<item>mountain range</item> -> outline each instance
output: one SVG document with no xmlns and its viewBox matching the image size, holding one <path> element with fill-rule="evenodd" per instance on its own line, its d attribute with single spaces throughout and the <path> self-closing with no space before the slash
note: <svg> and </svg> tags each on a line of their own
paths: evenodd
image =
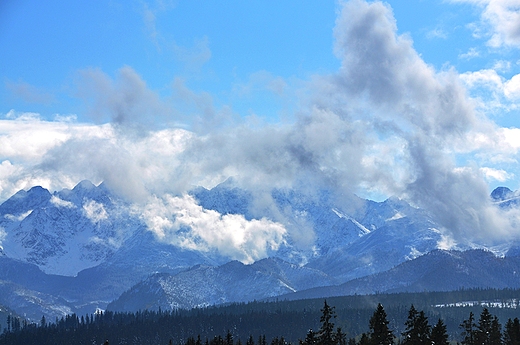
<svg viewBox="0 0 520 345">
<path fill-rule="evenodd" d="M 84 180 L 72 189 L 51 192 L 39 186 L 18 192 L 0 205 L 0 304 L 36 322 L 44 315 L 49 320 L 72 313 L 83 314 L 102 309 L 117 311 L 135 311 L 141 309 L 191 308 L 225 303 L 280 298 L 291 299 L 382 292 L 441 290 L 480 287 L 520 287 L 520 251 L 516 243 L 504 243 L 498 256 L 495 248 L 461 246 L 453 250 L 442 250 L 443 230 L 428 213 L 394 197 L 378 203 L 356 197 L 340 198 L 331 191 L 324 190 L 311 194 L 296 190 L 273 190 L 269 196 L 273 204 L 269 207 L 258 207 L 255 194 L 237 187 L 232 179 L 210 189 L 196 187 L 189 193 L 200 209 L 217 214 L 220 220 L 227 215 L 238 215 L 247 221 L 266 219 L 287 229 L 280 244 L 270 249 L 267 256 L 251 262 L 240 262 L 224 252 L 199 248 L 166 241 L 151 229 L 138 206 L 115 195 L 103 183 L 97 186 Z M 519 207 L 517 194 L 501 186 L 490 194 L 497 207 Z M 191 228 L 185 224 L 174 234 L 181 236 Z"/>
</svg>

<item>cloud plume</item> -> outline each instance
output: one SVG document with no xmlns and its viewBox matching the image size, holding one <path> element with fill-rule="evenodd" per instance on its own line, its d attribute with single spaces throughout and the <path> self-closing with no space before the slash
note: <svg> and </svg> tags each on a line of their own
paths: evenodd
<svg viewBox="0 0 520 345">
<path fill-rule="evenodd" d="M 69 188 L 82 179 L 101 182 L 143 208 L 142 215 L 148 226 L 164 241 L 187 248 L 196 248 L 206 251 L 217 250 L 224 255 L 247 262 L 262 258 L 283 244 L 288 235 L 312 238 L 306 226 L 295 230 L 281 226 L 284 211 L 276 209 L 269 196 L 273 188 L 297 188 L 311 194 L 324 188 L 335 192 L 337 198 L 347 205 L 355 201 L 354 193 L 398 196 L 425 209 L 458 241 L 494 242 L 498 237 L 519 237 L 518 215 L 512 211 L 500 211 L 490 201 L 486 176 L 502 179 L 512 176 L 507 170 L 488 167 L 492 160 L 516 160 L 520 146 L 514 129 L 500 128 L 477 110 L 477 102 L 469 97 L 457 71 L 450 68 L 440 71 L 427 64 L 415 50 L 411 37 L 397 34 L 397 26 L 391 8 L 383 3 L 352 0 L 344 4 L 339 12 L 334 33 L 336 54 L 342 65 L 332 74 L 312 76 L 296 94 L 302 95 L 292 123 L 253 125 L 242 119 L 237 121 L 232 107 L 216 108 L 210 94 L 193 92 L 180 78 L 173 81 L 172 97 L 166 101 L 150 88 L 130 66 L 121 68 L 114 79 L 97 69 L 83 70 L 78 79 L 78 96 L 85 101 L 92 119 L 99 125 L 42 121 L 35 117 L 0 120 L 0 196 L 3 200 L 18 190 L 38 183 L 50 189 Z M 247 220 L 241 216 L 220 214 L 202 208 L 185 193 L 195 186 L 213 187 L 229 177 L 253 194 L 256 220 Z M 291 85 L 262 73 L 261 83 L 276 81 L 272 88 L 284 93 Z M 193 116 L 179 115 L 188 103 Z M 516 78 L 510 86 L 511 95 L 516 95 Z M 183 128 L 171 126 L 182 118 Z M 272 219 L 261 218 L 267 209 Z M 29 138 L 21 144 L 20 137 Z"/>
</svg>

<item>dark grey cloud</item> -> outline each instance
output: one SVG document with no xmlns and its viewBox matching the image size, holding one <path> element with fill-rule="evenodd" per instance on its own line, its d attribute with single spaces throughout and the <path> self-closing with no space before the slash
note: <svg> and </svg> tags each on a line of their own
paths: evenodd
<svg viewBox="0 0 520 345">
<path fill-rule="evenodd" d="M 77 90 L 77 96 L 84 100 L 88 107 L 87 112 L 94 121 L 98 123 L 110 122 L 117 126 L 148 129 L 159 128 L 165 124 L 170 124 L 176 120 L 176 113 L 171 105 L 161 99 L 157 93 L 149 89 L 143 79 L 128 65 L 118 70 L 115 78 L 113 79 L 99 69 L 86 69 L 79 72 L 76 80 Z"/>
</svg>

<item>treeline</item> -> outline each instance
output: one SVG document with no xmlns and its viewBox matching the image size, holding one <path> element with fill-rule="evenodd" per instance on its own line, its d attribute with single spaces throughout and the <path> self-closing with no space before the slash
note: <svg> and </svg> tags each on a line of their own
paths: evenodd
<svg viewBox="0 0 520 345">
<path fill-rule="evenodd" d="M 440 318 L 431 321 L 425 312 L 417 310 L 413 304 L 407 309 L 402 331 L 393 326 L 383 305 L 379 303 L 368 319 L 364 319 L 365 331 L 357 333 L 347 332 L 340 324 L 336 310 L 325 301 L 319 315 L 309 313 L 317 322 L 307 322 L 300 313 L 283 312 L 279 309 L 270 312 L 262 311 L 253 311 L 238 318 L 232 313 L 211 314 L 200 310 L 187 313 L 156 311 L 149 311 L 130 313 L 101 312 L 80 317 L 73 314 L 50 323 L 42 317 L 40 324 L 21 323 L 14 318 L 9 320 L 9 325 L 0 336 L 0 344 L 46 345 L 51 344 L 143 344 L 210 345 L 396 345 L 444 345 L 457 341 L 464 345 L 520 345 L 520 323 L 518 318 L 509 318 L 503 328 L 496 315 L 492 315 L 488 308 L 482 308 L 478 320 L 472 311 L 457 327 L 457 338 L 450 337 L 445 322 Z M 249 333 L 245 335 L 243 329 L 248 329 Z M 308 327 L 314 324 L 318 327 Z M 249 327 L 244 327 L 246 322 Z"/>
<path fill-rule="evenodd" d="M 80 316 L 73 314 L 56 320 L 47 320 L 43 317 L 36 323 L 32 323 L 15 316 L 8 316 L 7 321 L 2 321 L 0 328 L 4 332 L 0 337 L 0 344 L 53 344 L 72 343 L 69 339 L 78 344 L 100 344 L 106 339 L 119 339 L 122 344 L 140 343 L 161 344 L 168 343 L 170 339 L 176 344 L 181 344 L 191 337 L 200 335 L 200 339 L 211 341 L 230 332 L 235 340 L 246 344 L 251 334 L 257 343 L 260 337 L 265 337 L 269 345 L 272 339 L 280 339 L 295 344 L 311 329 L 318 329 L 323 299 L 240 303 L 189 310 L 165 311 L 160 310 L 131 313 L 105 312 Z M 486 301 L 492 303 L 486 306 L 502 320 L 514 319 L 519 316 L 519 303 L 520 289 L 473 289 L 447 292 L 399 293 L 333 297 L 326 300 L 335 307 L 335 323 L 349 339 L 357 337 L 367 332 L 369 319 L 379 303 L 385 306 L 385 311 L 390 315 L 389 326 L 395 334 L 399 335 L 404 331 L 410 304 L 423 311 L 428 320 L 442 319 L 452 340 L 461 341 L 460 323 L 471 313 L 478 316 L 482 310 L 481 304 Z M 469 301 L 473 303 L 454 306 L 449 306 L 454 302 Z"/>
</svg>

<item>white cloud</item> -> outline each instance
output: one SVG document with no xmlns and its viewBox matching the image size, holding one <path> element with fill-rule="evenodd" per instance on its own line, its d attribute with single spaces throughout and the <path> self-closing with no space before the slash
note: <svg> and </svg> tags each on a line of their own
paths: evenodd
<svg viewBox="0 0 520 345">
<path fill-rule="evenodd" d="M 494 29 L 494 31 L 489 43 L 492 47 L 499 47 L 503 45 L 510 46 L 520 47 L 520 5 L 517 0 L 490 0 L 487 5 L 482 17 L 491 23 Z"/>
<path fill-rule="evenodd" d="M 487 167 L 483 167 L 479 169 L 481 170 L 481 172 L 485 175 L 487 179 L 490 179 L 495 180 L 500 182 L 504 182 L 513 178 L 514 176 L 515 175 L 509 173 L 504 170 L 500 169 L 496 169 Z"/>
<path fill-rule="evenodd" d="M 484 69 L 486 70 L 481 70 L 474 72 L 466 72 L 461 75 L 461 79 L 470 87 L 475 87 L 479 85 L 485 85 L 490 88 L 494 88 L 501 89 L 503 86 L 504 80 L 503 82 L 503 77 L 499 76 L 496 70 L 490 69 Z"/>
<path fill-rule="evenodd" d="M 486 112 L 491 113 L 498 111 L 505 112 L 518 109 L 518 101 L 520 98 L 520 74 L 515 75 L 509 80 L 498 74 L 497 70 L 488 69 L 471 72 L 467 72 L 460 75 L 461 79 L 472 93 L 479 105 L 479 108 Z"/>
<path fill-rule="evenodd" d="M 207 210 L 198 205 L 191 196 L 174 197 L 169 195 L 165 195 L 161 198 L 154 197 L 146 206 L 142 216 L 147 225 L 157 236 L 161 240 L 188 249 L 207 251 L 217 250 L 222 255 L 247 263 L 251 263 L 257 260 L 268 257 L 271 250 L 277 250 L 285 241 L 286 229 L 280 224 L 265 219 L 255 220 L 247 220 L 241 215 L 228 214 L 224 215 L 212 210 Z"/>
<path fill-rule="evenodd" d="M 83 205 L 83 211 L 86 217 L 93 223 L 98 223 L 101 221 L 108 219 L 108 214 L 105 209 L 103 204 L 97 202 L 93 200 L 85 200 L 84 204 Z"/>
<path fill-rule="evenodd" d="M 112 190 L 145 207 L 143 218 L 160 239 L 182 246 L 216 250 L 245 262 L 266 256 L 270 249 L 282 244 L 288 230 L 275 221 L 283 219 L 283 212 L 276 209 L 268 196 L 272 188 L 300 187 L 310 194 L 322 188 L 333 190 L 348 204 L 355 198 L 349 196 L 363 188 L 374 194 L 397 195 L 425 208 L 459 240 L 463 237 L 491 238 L 496 227 L 516 234 L 515 225 L 500 218 L 488 202 L 487 178 L 503 179 L 518 173 L 492 164 L 516 161 L 520 145 L 518 129 L 499 128 L 475 109 L 476 101 L 470 98 L 461 80 L 469 87 L 484 87 L 495 90 L 503 97 L 507 84 L 511 96 L 516 94 L 516 78 L 507 81 L 494 70 L 485 70 L 458 76 L 454 70 L 437 71 L 423 61 L 414 48 L 410 37 L 397 34 L 397 26 L 390 8 L 382 3 L 354 0 L 346 3 L 339 14 L 334 34 L 336 38 L 335 51 L 342 65 L 336 73 L 312 76 L 300 93 L 301 107 L 296 113 L 294 123 L 254 125 L 238 120 L 230 108 L 217 109 L 211 94 L 191 91 L 180 78 L 173 81 L 174 100 L 189 110 L 181 117 L 129 67 L 123 67 L 113 79 L 100 70 L 86 70 L 78 80 L 80 96 L 86 100 L 94 118 L 100 121 L 111 120 L 112 124 L 98 125 L 42 121 L 37 114 L 18 116 L 13 112 L 8 119 L 0 121 L 0 197 L 5 199 L 18 190 L 38 184 L 53 190 L 72 186 L 85 178 L 97 183 L 104 181 Z M 203 209 L 183 194 L 194 186 L 212 187 L 230 176 L 235 177 L 238 185 L 251 191 L 255 198 L 255 215 L 269 209 L 274 219 L 249 221 L 240 216 L 226 215 Z M 285 93 L 283 81 L 269 74 L 254 75 L 243 91 L 247 94 L 259 87 Z M 87 203 L 84 210 L 95 222 L 106 218 L 106 211 L 101 204 Z M 190 117 L 193 124 L 190 131 L 169 125 Z M 470 167 L 460 167 L 457 160 L 462 155 L 472 157 Z M 163 125 L 156 127 L 157 119 L 166 119 Z M 306 229 L 301 237 L 312 238 Z"/>
<path fill-rule="evenodd" d="M 504 85 L 504 93 L 507 98 L 514 100 L 520 100 L 520 74 L 518 74 L 513 76 L 510 80 L 506 81 Z"/>
<path fill-rule="evenodd" d="M 471 3 L 484 8 L 481 17 L 483 22 L 491 26 L 491 30 L 489 33 L 490 38 L 488 44 L 493 47 L 511 46 L 512 47 L 520 47 L 520 6 L 517 0 L 450 0 L 453 2 Z M 475 27 L 480 29 L 481 26 L 475 25 Z"/>
<path fill-rule="evenodd" d="M 474 48 L 470 48 L 468 52 L 459 55 L 459 58 L 463 59 L 467 59 L 468 60 L 480 56 L 480 55 L 479 51 L 476 48 L 472 47 Z"/>
<path fill-rule="evenodd" d="M 54 195 L 53 195 L 50 200 L 51 203 L 58 207 L 71 208 L 75 208 L 75 206 L 72 202 L 60 199 L 60 198 Z"/>
<path fill-rule="evenodd" d="M 31 214 L 33 210 L 29 210 L 27 211 L 16 216 L 17 215 L 9 214 L 5 214 L 4 217 L 9 220 L 13 221 L 17 221 L 19 222 L 23 220 L 29 215 Z"/>
</svg>

